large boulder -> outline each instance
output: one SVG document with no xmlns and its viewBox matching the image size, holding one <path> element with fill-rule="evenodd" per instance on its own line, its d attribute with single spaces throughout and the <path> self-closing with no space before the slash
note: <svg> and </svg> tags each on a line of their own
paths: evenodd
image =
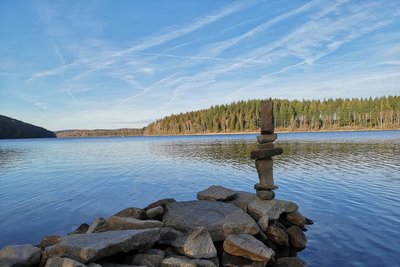
<svg viewBox="0 0 400 267">
<path fill-rule="evenodd" d="M 204 227 L 198 227 L 193 231 L 186 235 L 179 238 L 175 240 L 172 244 L 177 251 L 182 254 L 192 258 L 213 258 L 217 256 L 217 251 L 210 235 Z"/>
<path fill-rule="evenodd" d="M 248 204 L 248 212 L 253 218 L 257 220 L 264 216 L 268 216 L 269 220 L 279 219 L 280 215 L 285 212 L 293 212 L 298 210 L 298 205 L 292 202 L 274 199 L 272 200 L 263 200 L 256 198 L 252 202 Z"/>
<path fill-rule="evenodd" d="M 204 190 L 197 193 L 197 199 L 202 200 L 223 201 L 229 200 L 235 198 L 236 193 L 232 190 L 221 186 L 217 186 L 213 185 Z"/>
<path fill-rule="evenodd" d="M 152 228 L 163 227 L 163 223 L 159 221 L 155 220 L 140 220 L 133 218 L 127 217 L 123 217 L 113 216 L 107 219 L 107 224 L 108 230 L 120 230 L 139 229 L 143 229 Z"/>
<path fill-rule="evenodd" d="M 260 230 L 256 222 L 247 214 L 233 204 L 216 201 L 192 201 L 171 203 L 166 205 L 166 213 L 163 220 L 166 226 L 185 232 L 193 230 L 197 227 L 204 227 L 210 234 L 213 241 L 222 241 L 230 234 L 247 233 L 253 235 L 257 234 Z"/>
<path fill-rule="evenodd" d="M 153 229 L 137 230 L 113 231 L 98 233 L 71 235 L 64 237 L 60 243 L 46 248 L 44 252 L 44 257 L 49 258 L 54 256 L 67 257 L 80 262 L 85 263 L 116 254 L 122 252 L 128 252 L 139 248 L 151 246 L 159 239 L 160 233 L 160 228 L 151 228 Z"/>
<path fill-rule="evenodd" d="M 245 212 L 247 213 L 248 211 L 248 205 L 254 201 L 257 198 L 255 194 L 253 193 L 242 191 L 236 191 L 236 194 L 234 199 L 227 202 L 233 203 L 236 206 L 240 208 Z"/>
<path fill-rule="evenodd" d="M 252 236 L 247 234 L 238 234 L 236 235 L 229 235 L 223 244 L 224 251 L 232 255 L 242 257 L 251 260 L 256 261 L 267 262 L 275 255 L 274 251 Z"/>
<path fill-rule="evenodd" d="M 81 263 L 71 259 L 67 258 L 56 257 L 52 257 L 48 259 L 45 265 L 45 267 L 87 267 L 87 266 Z"/>
<path fill-rule="evenodd" d="M 0 267 L 26 267 L 35 266 L 39 263 L 41 255 L 41 250 L 35 246 L 28 244 L 23 245 L 12 245 L 4 247 L 0 251 Z"/>
</svg>

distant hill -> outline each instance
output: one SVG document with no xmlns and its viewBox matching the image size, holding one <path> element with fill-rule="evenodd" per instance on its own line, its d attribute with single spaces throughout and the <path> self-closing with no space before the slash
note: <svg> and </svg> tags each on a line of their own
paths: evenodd
<svg viewBox="0 0 400 267">
<path fill-rule="evenodd" d="M 57 136 L 52 132 L 40 127 L 20 121 L 15 119 L 0 115 L 0 139 L 9 139 L 32 138 L 53 138 Z"/>
<path fill-rule="evenodd" d="M 86 130 L 67 130 L 57 131 L 55 132 L 58 138 L 59 137 L 67 137 L 65 138 L 72 137 L 101 137 L 122 136 L 138 136 L 143 135 L 143 129 L 131 128 L 125 128 L 123 129 L 114 129 L 110 130 L 106 129 Z"/>
</svg>

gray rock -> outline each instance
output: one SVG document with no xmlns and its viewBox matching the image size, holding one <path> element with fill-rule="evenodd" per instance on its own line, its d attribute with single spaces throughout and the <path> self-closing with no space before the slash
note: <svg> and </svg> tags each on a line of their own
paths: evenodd
<svg viewBox="0 0 400 267">
<path fill-rule="evenodd" d="M 223 252 L 222 257 L 222 266 L 227 267 L 239 267 L 237 266 L 244 267 L 265 267 L 267 263 L 268 262 L 253 261 L 245 258 L 232 255 L 225 252 Z"/>
<path fill-rule="evenodd" d="M 98 217 L 100 218 L 96 218 L 92 224 L 90 226 L 86 233 L 94 233 L 103 232 L 108 230 L 107 223 L 107 221 L 102 217 Z"/>
<path fill-rule="evenodd" d="M 223 201 L 229 200 L 235 198 L 236 193 L 232 190 L 221 186 L 217 186 L 213 185 L 204 190 L 197 193 L 197 199 L 202 200 Z"/>
<path fill-rule="evenodd" d="M 273 191 L 267 190 L 257 190 L 257 195 L 260 199 L 265 200 L 271 200 L 275 198 L 275 193 Z"/>
<path fill-rule="evenodd" d="M 95 263 L 91 263 L 86 266 L 90 267 L 103 267 L 100 265 Z"/>
<path fill-rule="evenodd" d="M 162 256 L 160 257 L 165 258 L 166 254 L 163 250 L 157 249 L 151 249 L 147 251 L 146 250 L 146 254 L 157 255 Z"/>
<path fill-rule="evenodd" d="M 165 207 L 166 204 L 167 206 L 167 204 L 176 202 L 176 200 L 172 198 L 164 198 L 166 199 L 162 199 L 152 203 L 148 205 L 145 209 L 146 211 L 152 208 L 159 206 Z"/>
<path fill-rule="evenodd" d="M 179 256 L 182 254 L 180 254 L 173 249 L 172 247 L 168 247 L 165 251 L 166 255 L 169 256 Z"/>
<path fill-rule="evenodd" d="M 52 257 L 48 259 L 45 265 L 45 267 L 87 267 L 87 266 L 77 261 L 67 258 L 56 257 Z"/>
<path fill-rule="evenodd" d="M 218 201 L 207 201 L 202 200 L 198 201 L 192 201 L 171 203 L 166 206 L 166 213 L 163 220 L 166 226 L 185 232 L 193 230 L 197 227 L 204 227 L 210 234 L 213 241 L 223 241 L 228 234 L 245 233 L 253 235 L 259 233 L 259 228 L 257 224 L 249 215 L 245 213 L 239 208 L 232 204 Z"/>
<path fill-rule="evenodd" d="M 159 239 L 160 233 L 160 228 L 152 228 L 154 229 L 138 230 L 112 231 L 97 233 L 74 235 L 67 236 L 63 238 L 63 241 L 57 244 L 46 248 L 44 252 L 44 257 L 49 258 L 53 256 L 67 257 L 83 263 L 89 262 L 116 254 L 122 252 L 128 252 L 146 246 L 151 246 Z"/>
<path fill-rule="evenodd" d="M 261 127 L 261 134 L 270 134 L 274 133 L 275 122 L 273 110 L 273 101 L 271 100 L 262 100 L 260 104 L 260 111 L 261 119 L 260 117 Z"/>
<path fill-rule="evenodd" d="M 279 187 L 271 183 L 269 184 L 265 184 L 257 183 L 254 185 L 254 189 L 259 190 L 275 190 L 279 188 Z"/>
<path fill-rule="evenodd" d="M 195 259 L 193 260 L 197 267 L 217 267 L 219 266 L 218 262 L 218 258 L 215 259 L 217 260 L 211 261 L 212 260 L 199 259 Z"/>
<path fill-rule="evenodd" d="M 247 234 L 239 234 L 235 235 L 229 235 L 223 244 L 224 251 L 232 255 L 242 257 L 251 260 L 256 261 L 267 262 L 274 256 L 275 252 L 271 249 L 264 245 L 263 243 L 252 236 Z"/>
<path fill-rule="evenodd" d="M 149 263 L 153 266 L 158 267 L 160 266 L 162 261 L 164 257 L 159 255 L 153 254 L 138 254 L 134 256 L 131 262 L 131 265 L 145 265 Z"/>
<path fill-rule="evenodd" d="M 303 232 L 298 226 L 292 226 L 287 229 L 287 234 L 289 235 L 290 245 L 295 248 L 299 249 L 303 249 L 306 247 L 307 241 L 306 235 Z"/>
<path fill-rule="evenodd" d="M 258 224 L 263 232 L 265 232 L 267 230 L 269 223 L 269 218 L 268 216 L 264 216 L 262 217 L 258 220 Z"/>
<path fill-rule="evenodd" d="M 267 228 L 267 232 L 266 232 L 268 239 L 269 239 L 275 243 L 280 246 L 289 246 L 289 239 L 287 234 L 285 231 L 278 227 L 273 225 L 271 225 Z"/>
<path fill-rule="evenodd" d="M 131 265 L 115 263 L 107 262 L 100 262 L 102 267 L 151 267 L 153 266 L 139 265 Z"/>
<path fill-rule="evenodd" d="M 257 140 L 259 144 L 261 144 L 273 142 L 277 139 L 277 134 L 264 134 L 266 135 L 261 135 L 257 136 Z"/>
<path fill-rule="evenodd" d="M 6 246 L 0 250 L 0 267 L 28 267 L 37 265 L 39 263 L 41 255 L 41 250 L 35 246 L 28 244 L 23 245 L 12 245 Z"/>
<path fill-rule="evenodd" d="M 269 143 L 262 143 L 257 145 L 257 149 L 268 149 L 276 147 L 273 145 L 275 144 L 271 142 Z"/>
<path fill-rule="evenodd" d="M 247 213 L 248 209 L 248 205 L 256 199 L 256 195 L 253 193 L 251 193 L 243 191 L 236 191 L 236 194 L 235 199 L 227 202 L 231 203 L 240 208 L 245 212 Z"/>
<path fill-rule="evenodd" d="M 276 155 L 279 155 L 283 153 L 283 149 L 278 147 L 273 147 L 275 148 L 263 149 L 259 149 L 251 151 L 251 159 L 266 159 Z"/>
<path fill-rule="evenodd" d="M 308 266 L 306 262 L 303 260 L 299 258 L 295 257 L 283 257 L 276 260 L 274 267 L 306 267 Z"/>
<path fill-rule="evenodd" d="M 128 208 L 127 208 L 115 214 L 114 216 L 123 217 L 128 217 L 137 219 L 142 220 L 147 219 L 146 216 L 145 212 L 143 209 L 132 207 Z"/>
<path fill-rule="evenodd" d="M 270 158 L 264 159 L 257 159 L 255 162 L 255 164 L 257 171 L 260 183 L 262 184 L 269 185 L 274 185 L 273 174 L 273 161 L 271 157 Z"/>
<path fill-rule="evenodd" d="M 77 229 L 70 233 L 69 234 L 69 235 L 74 234 L 83 234 L 87 232 L 90 226 L 91 225 L 89 225 L 85 223 L 84 223 L 80 225 Z"/>
<path fill-rule="evenodd" d="M 162 206 L 158 206 L 147 210 L 146 213 L 147 217 L 151 219 L 157 218 L 161 217 L 164 213 L 164 208 Z"/>
<path fill-rule="evenodd" d="M 196 266 L 195 262 L 187 258 L 181 257 L 170 257 L 162 260 L 161 265 L 161 267 L 196 267 Z"/>
<path fill-rule="evenodd" d="M 192 258 L 213 258 L 217 256 L 217 251 L 213 243 L 212 239 L 210 235 L 204 227 L 199 227 L 186 235 L 179 238 L 175 240 L 172 244 L 176 250 L 182 254 Z"/>
<path fill-rule="evenodd" d="M 248 208 L 248 212 L 251 216 L 257 220 L 264 216 L 268 216 L 270 220 L 278 219 L 283 212 L 290 212 L 297 211 L 298 207 L 295 203 L 287 201 L 279 200 L 275 199 L 271 200 L 263 200 L 256 198 L 253 202 L 249 203 Z"/>
<path fill-rule="evenodd" d="M 306 217 L 303 216 L 300 212 L 296 211 L 292 212 L 290 212 L 285 214 L 285 217 L 286 221 L 293 225 L 296 225 L 301 227 L 302 228 L 303 228 L 306 222 Z"/>
<path fill-rule="evenodd" d="M 109 230 L 120 230 L 139 229 L 143 229 L 152 228 L 163 227 L 164 224 L 162 222 L 155 220 L 139 220 L 134 218 L 124 217 L 113 216 L 107 219 L 107 225 Z"/>
<path fill-rule="evenodd" d="M 172 228 L 168 227 L 162 227 L 160 233 L 160 237 L 157 243 L 163 245 L 171 245 L 173 241 L 177 239 L 178 237 L 183 236 L 183 233 Z"/>
<path fill-rule="evenodd" d="M 41 248 L 46 248 L 46 247 L 54 245 L 62 241 L 62 237 L 60 236 L 46 236 L 42 238 L 40 245 Z"/>
</svg>

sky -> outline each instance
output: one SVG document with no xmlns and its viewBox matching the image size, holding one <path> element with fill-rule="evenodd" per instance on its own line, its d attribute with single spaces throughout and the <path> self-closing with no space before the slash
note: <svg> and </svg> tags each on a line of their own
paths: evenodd
<svg viewBox="0 0 400 267">
<path fill-rule="evenodd" d="M 220 0 L 145 0 L 92 0 L 57 0 L 0 0 L 0 114 L 45 127 L 51 130 L 74 129 L 106 129 L 142 127 L 155 120 L 171 114 L 196 110 L 240 100 L 267 98 L 310 99 L 365 97 L 400 94 L 400 1 L 338 0 L 303 1 L 297 0 L 248 0 L 244 1 Z"/>
</svg>

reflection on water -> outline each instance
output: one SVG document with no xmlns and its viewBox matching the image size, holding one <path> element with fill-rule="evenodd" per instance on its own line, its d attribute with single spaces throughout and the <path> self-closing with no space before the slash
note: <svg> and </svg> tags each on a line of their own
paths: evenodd
<svg viewBox="0 0 400 267">
<path fill-rule="evenodd" d="M 255 135 L 224 135 L 220 136 L 155 137 L 0 141 L 0 225 L 0 246 L 10 243 L 37 243 L 44 234 L 64 234 L 83 222 L 90 222 L 97 216 L 108 216 L 127 206 L 143 206 L 156 199 L 173 196 L 178 200 L 195 199 L 196 192 L 212 184 L 218 184 L 241 190 L 250 191 L 257 179 L 254 163 L 249 157 L 251 150 L 255 148 Z M 277 144 L 284 149 L 284 154 L 275 158 L 274 178 L 278 186 L 277 197 L 298 202 L 302 212 L 317 222 L 308 233 L 309 247 L 298 254 L 312 266 L 400 266 L 398 242 L 400 238 L 400 207 L 398 194 L 400 187 L 400 131 L 395 131 L 381 132 L 361 132 L 280 134 Z"/>
</svg>

